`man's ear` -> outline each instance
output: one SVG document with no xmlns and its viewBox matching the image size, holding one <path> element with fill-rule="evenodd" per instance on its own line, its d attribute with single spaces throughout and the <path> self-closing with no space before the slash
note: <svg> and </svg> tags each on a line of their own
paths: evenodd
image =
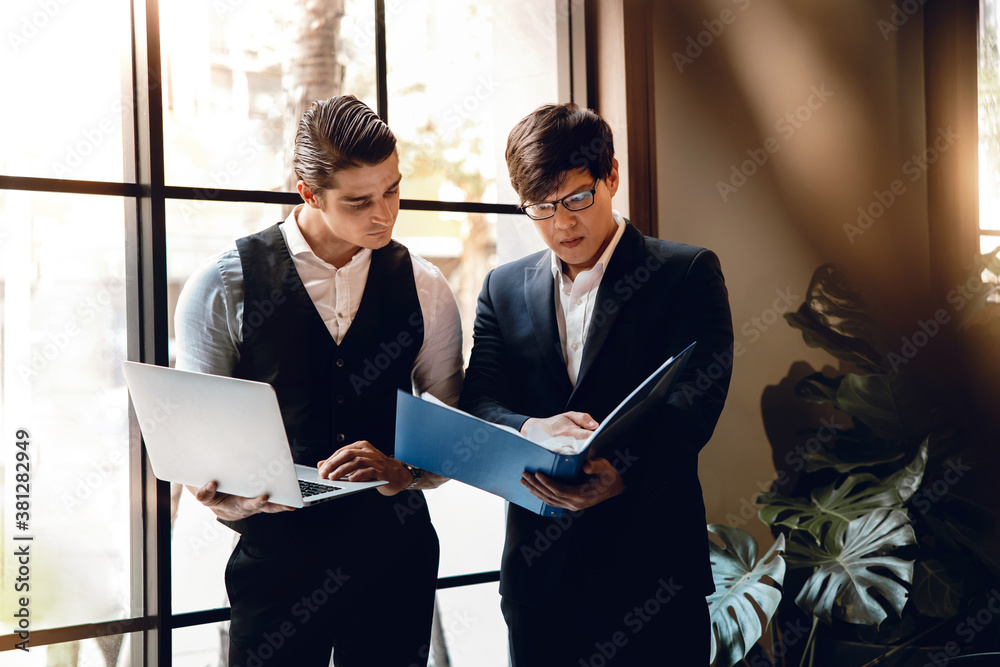
<svg viewBox="0 0 1000 667">
<path fill-rule="evenodd" d="M 317 209 L 321 209 L 321 204 L 305 182 L 302 180 L 298 180 L 296 184 L 296 188 L 304 202 L 311 207 Z"/>
<path fill-rule="evenodd" d="M 619 164 L 617 158 L 612 158 L 612 163 L 611 170 L 605 180 L 611 197 L 613 197 L 617 191 L 620 183 Z"/>
</svg>

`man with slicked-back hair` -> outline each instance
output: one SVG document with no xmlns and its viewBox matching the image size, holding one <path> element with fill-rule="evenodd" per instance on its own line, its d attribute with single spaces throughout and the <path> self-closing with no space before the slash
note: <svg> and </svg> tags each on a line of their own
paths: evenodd
<svg viewBox="0 0 1000 667">
<path fill-rule="evenodd" d="M 292 160 L 302 201 L 281 223 L 236 241 L 236 246 L 211 259 L 188 281 L 178 302 L 176 322 L 178 368 L 267 382 L 275 387 L 294 462 L 317 466 L 328 479 L 387 480 L 386 486 L 297 510 L 268 502 L 267 496 L 245 498 L 219 493 L 215 482 L 189 490 L 240 536 L 226 568 L 226 585 L 232 607 L 229 665 L 328 666 L 331 654 L 337 667 L 426 665 L 440 548 L 420 491 L 444 480 L 393 458 L 396 391 L 428 391 L 447 403 L 456 404 L 462 385 L 461 326 L 456 302 L 441 272 L 390 238 L 399 209 L 400 169 L 394 134 L 376 114 L 351 95 L 315 102 L 299 123 Z"/>
<path fill-rule="evenodd" d="M 542 106 L 521 120 L 510 133 L 505 156 L 513 188 L 549 249 L 499 267 L 487 275 L 480 294 L 474 328 L 474 342 L 460 407 L 480 417 L 525 432 L 535 426 L 554 435 L 587 437 L 631 391 L 671 356 L 697 343 L 675 389 L 658 407 L 599 451 L 591 451 L 580 480 L 559 482 L 544 474 L 525 472 L 520 482 L 545 503 L 568 510 L 561 518 L 542 517 L 514 505 L 509 506 L 500 587 L 513 667 L 649 666 L 705 667 L 708 663 L 710 632 L 706 595 L 713 590 L 702 496 L 697 473 L 698 453 L 712 434 L 728 391 L 733 335 L 728 296 L 717 256 L 706 249 L 644 236 L 611 206 L 620 182 L 611 129 L 595 112 L 567 104 Z"/>
</svg>

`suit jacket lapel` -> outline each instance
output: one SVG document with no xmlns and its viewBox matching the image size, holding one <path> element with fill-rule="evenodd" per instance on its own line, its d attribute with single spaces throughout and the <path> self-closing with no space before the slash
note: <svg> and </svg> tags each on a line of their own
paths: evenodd
<svg viewBox="0 0 1000 667">
<path fill-rule="evenodd" d="M 537 265 L 525 268 L 524 293 L 527 313 L 535 336 L 541 350 L 543 358 L 559 384 L 563 386 L 567 395 L 572 389 L 562 352 L 555 311 L 554 282 L 550 267 L 550 258 L 548 252 L 542 253 L 542 257 Z"/>
<path fill-rule="evenodd" d="M 607 266 L 596 296 L 596 303 L 585 343 L 580 370 L 574 390 L 574 395 L 585 379 L 588 371 L 596 359 L 625 301 L 626 290 L 616 290 L 615 286 L 620 285 L 623 277 L 632 270 L 641 253 L 642 235 L 625 220 L 626 228 Z"/>
</svg>

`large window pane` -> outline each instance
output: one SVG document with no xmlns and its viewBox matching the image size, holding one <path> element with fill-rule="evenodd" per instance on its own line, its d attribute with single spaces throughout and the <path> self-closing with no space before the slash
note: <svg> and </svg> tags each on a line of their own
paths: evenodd
<svg viewBox="0 0 1000 667">
<path fill-rule="evenodd" d="M 279 222 L 283 216 L 282 206 L 276 205 L 220 202 L 204 200 L 169 200 L 166 207 L 167 227 L 168 329 L 170 337 L 170 360 L 172 366 L 177 355 L 173 345 L 174 311 L 181 289 L 193 273 L 212 257 L 234 246 L 234 240 Z M 175 487 L 175 493 L 178 498 L 171 533 L 172 573 L 172 603 L 175 614 L 227 606 L 223 575 L 226 563 L 235 541 L 235 533 L 217 522 L 213 513 L 199 503 L 185 490 Z"/>
<path fill-rule="evenodd" d="M 507 632 L 500 608 L 500 599 L 496 582 L 442 590 L 438 591 L 437 601 L 440 623 L 451 667 L 504 667 L 508 666 Z"/>
<path fill-rule="evenodd" d="M 0 432 L 3 436 L 2 536 L 2 596 L 0 600 L 0 635 L 11 632 L 16 599 L 13 578 L 19 572 L 12 537 L 31 535 L 29 597 L 32 630 L 120 619 L 130 613 L 130 556 L 128 458 L 128 399 L 120 364 L 126 357 L 126 326 L 124 274 L 124 202 L 121 198 L 0 191 Z M 25 526 L 13 502 L 16 486 L 13 436 L 19 428 L 28 432 L 30 507 Z"/>
<path fill-rule="evenodd" d="M 1000 28 L 1000 5 L 996 0 L 980 0 L 980 17 L 978 49 L 979 113 L 979 174 L 980 228 L 988 230 L 1000 230 L 1000 50 L 998 46 L 998 32 Z M 1000 244 L 1000 237 L 983 238 L 984 247 L 993 242 L 993 247 Z"/>
<path fill-rule="evenodd" d="M 229 621 L 201 625 L 178 629 L 172 632 L 173 644 L 172 667 L 215 667 L 227 664 L 226 659 L 228 652 L 228 633 Z"/>
<path fill-rule="evenodd" d="M 17 650 L 0 654 L 0 663 L 7 667 L 128 667 L 132 665 L 130 644 L 139 640 L 137 633 L 122 635 L 104 635 L 77 641 L 42 646 L 30 645 L 30 650 L 26 652 Z"/>
<path fill-rule="evenodd" d="M 436 199 L 435 192 L 443 183 L 462 190 L 467 201 L 518 203 L 507 179 L 503 151 L 509 130 L 521 118 L 543 103 L 558 102 L 556 0 L 406 0 L 386 3 L 389 122 L 401 143 L 401 161 L 404 174 L 417 173 L 428 185 L 419 198 Z"/>
<path fill-rule="evenodd" d="M 122 100 L 122 63 L 130 62 L 129 0 L 93 0 L 89 2 L 5 0 L 0 15 L 0 35 L 4 35 L 0 54 L 0 70 L 2 74 L 0 116 L 0 174 L 70 179 L 120 181 L 123 177 L 122 122 L 132 123 L 131 107 Z"/>
<path fill-rule="evenodd" d="M 288 154 L 299 119 L 312 100 L 350 92 L 375 108 L 373 1 L 347 0 L 313 3 L 278 0 L 248 0 L 241 2 L 206 2 L 202 0 L 173 0 L 160 4 L 161 28 L 166 181 L 170 184 L 260 190 L 294 190 Z"/>
</svg>

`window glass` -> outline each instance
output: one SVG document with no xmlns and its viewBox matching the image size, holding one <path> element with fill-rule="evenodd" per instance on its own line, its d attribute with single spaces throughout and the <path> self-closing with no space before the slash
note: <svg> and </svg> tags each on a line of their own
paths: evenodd
<svg viewBox="0 0 1000 667">
<path fill-rule="evenodd" d="M 95 0 L 88 2 L 5 0 L 0 17 L 0 35 L 4 35 L 0 54 L 0 69 L 3 73 L 3 103 L 0 108 L 0 174 L 67 179 L 119 181 L 123 180 L 122 122 L 131 123 L 131 107 L 122 100 L 122 66 L 130 61 L 130 9 L 128 0 Z"/>
<path fill-rule="evenodd" d="M 342 17 L 334 4 L 259 0 L 207 2 L 203 0 L 173 0 L 160 4 L 166 182 L 173 185 L 260 190 L 294 190 L 288 153 L 299 119 L 312 100 L 350 92 L 375 109 L 374 3 L 368 0 L 344 0 Z"/>
<path fill-rule="evenodd" d="M 980 16 L 978 54 L 979 108 L 979 174 L 980 226 L 982 230 L 1000 230 L 1000 51 L 998 47 L 998 31 L 1000 27 L 1000 4 L 997 0 L 980 0 Z M 984 236 L 982 240 L 984 251 L 991 250 L 1000 245 L 1000 236 Z"/>
<path fill-rule="evenodd" d="M 28 580 L 31 630 L 128 618 L 131 582 L 128 417 L 128 397 L 121 366 L 126 357 L 126 308 L 124 270 L 124 203 L 132 203 L 115 197 L 0 191 L 0 431 L 3 435 L 2 478 L 2 588 L 0 592 L 0 634 L 10 633 L 19 598 L 12 578 L 21 572 L 12 538 L 31 536 Z M 21 429 L 27 432 L 28 471 L 16 468 L 14 436 Z M 20 482 L 29 484 L 27 506 L 18 507 L 13 499 Z"/>
<path fill-rule="evenodd" d="M 497 582 L 439 590 L 437 596 L 437 610 L 447 652 L 448 662 L 438 662 L 434 664 L 449 664 L 453 667 L 506 667 L 508 663 L 507 630 L 500 608 L 500 599 Z"/>
<path fill-rule="evenodd" d="M 556 28 L 556 3 L 518 0 L 386 0 L 389 123 L 401 142 L 401 161 L 404 171 L 422 174 L 428 184 L 413 198 L 436 199 L 436 191 L 444 182 L 463 191 L 465 201 L 519 204 L 508 183 L 503 155 L 507 134 L 517 121 L 543 103 L 558 102 Z"/>
<path fill-rule="evenodd" d="M 172 631 L 172 667 L 202 667 L 228 664 L 226 659 L 228 655 L 228 638 L 229 620 L 177 629 Z M 252 664 L 248 661 L 237 664 Z"/>
<path fill-rule="evenodd" d="M 7 667 L 130 667 L 133 663 L 131 659 L 131 644 L 139 640 L 138 633 L 122 635 L 102 635 L 77 641 L 39 646 L 30 643 L 30 650 L 26 652 L 16 650 L 3 653 L 0 662 Z"/>
<path fill-rule="evenodd" d="M 234 247 L 236 239 L 268 227 L 284 219 L 283 207 L 278 205 L 220 202 L 201 198 L 197 200 L 168 200 L 166 207 L 167 230 L 168 322 L 170 365 L 174 365 L 176 354 L 174 342 L 174 318 L 177 301 L 184 285 L 195 271 L 220 253 Z M 195 500 L 188 491 L 174 486 L 175 500 L 171 535 L 173 612 L 181 613 L 228 606 L 223 577 L 226 563 L 235 543 L 235 533 L 215 520 L 215 515 Z"/>
</svg>

